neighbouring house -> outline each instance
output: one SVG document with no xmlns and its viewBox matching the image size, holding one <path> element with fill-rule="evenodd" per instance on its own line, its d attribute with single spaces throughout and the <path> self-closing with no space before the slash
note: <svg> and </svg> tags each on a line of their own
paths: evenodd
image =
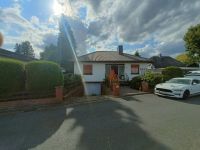
<svg viewBox="0 0 200 150">
<path fill-rule="evenodd" d="M 78 57 L 78 63 L 75 62 L 74 67 L 74 73 L 77 74 L 81 74 L 85 83 L 86 94 L 89 95 L 96 94 L 94 95 L 99 95 L 101 92 L 101 84 L 111 71 L 112 70 L 114 70 L 115 74 L 117 74 L 121 82 L 129 80 L 136 76 L 144 74 L 152 65 L 151 60 L 145 58 L 139 57 L 129 54 L 123 52 L 123 47 L 124 46 L 120 45 L 117 51 L 98 51 L 94 52 Z"/>
<path fill-rule="evenodd" d="M 0 48 L 0 58 L 9 58 L 22 61 L 25 62 L 32 61 L 33 60 L 37 60 L 35 58 L 24 56 L 26 55 L 23 55 L 13 52 Z"/>
<path fill-rule="evenodd" d="M 152 61 L 152 62 L 155 68 L 163 68 L 171 66 L 180 67 L 184 67 L 185 65 L 181 62 L 169 56 L 162 56 L 161 54 L 158 56 L 154 56 L 149 59 Z"/>
</svg>

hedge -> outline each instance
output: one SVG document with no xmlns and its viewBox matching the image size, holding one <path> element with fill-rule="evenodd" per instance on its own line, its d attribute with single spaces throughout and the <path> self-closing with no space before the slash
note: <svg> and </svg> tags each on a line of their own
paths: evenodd
<svg viewBox="0 0 200 150">
<path fill-rule="evenodd" d="M 163 81 L 164 77 L 163 75 L 158 73 L 146 72 L 143 78 L 143 80 L 147 82 L 150 88 L 153 89 L 156 85 L 157 84 L 162 83 L 164 80 Z"/>
<path fill-rule="evenodd" d="M 26 71 L 26 89 L 29 91 L 47 91 L 54 90 L 56 86 L 62 86 L 64 82 L 63 74 L 62 73 L 61 69 L 56 63 L 45 61 L 34 61 L 27 63 L 25 67 Z"/>
<path fill-rule="evenodd" d="M 23 62 L 17 61 L 17 60 L 2 58 L 0 58 L 0 95 L 10 93 L 18 92 L 24 90 L 25 84 L 24 80 L 25 78 L 24 70 L 24 66 Z"/>
<path fill-rule="evenodd" d="M 82 80 L 80 75 L 69 74 L 65 74 L 64 77 L 64 87 L 67 88 L 72 86 L 81 85 L 82 85 Z"/>
<path fill-rule="evenodd" d="M 162 73 L 164 77 L 165 82 L 166 81 L 173 78 L 178 77 L 183 77 L 184 74 L 182 69 L 178 68 L 179 67 L 175 67 L 171 66 L 173 67 L 167 67 L 162 70 Z"/>
<path fill-rule="evenodd" d="M 130 86 L 131 88 L 139 90 L 140 86 L 141 88 L 142 77 L 140 76 L 136 76 L 135 78 L 134 76 L 130 82 Z"/>
</svg>

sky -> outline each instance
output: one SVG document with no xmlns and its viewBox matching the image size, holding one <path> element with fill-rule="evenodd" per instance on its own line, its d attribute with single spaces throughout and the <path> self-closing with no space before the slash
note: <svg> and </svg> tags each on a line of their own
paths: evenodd
<svg viewBox="0 0 200 150">
<path fill-rule="evenodd" d="M 58 26 L 58 21 L 61 14 L 65 14 L 74 34 L 79 55 L 95 51 L 117 50 L 117 46 L 122 44 L 124 47 L 124 52 L 133 54 L 137 51 L 144 57 L 149 57 L 160 54 L 174 57 L 179 54 L 184 52 L 185 50 L 183 38 L 188 28 L 197 24 L 200 23 L 200 0 L 118 0 L 112 1 L 114 0 L 0 0 L 0 31 L 4 36 L 4 43 L 3 48 L 13 51 L 16 43 L 20 43 L 27 40 L 30 41 L 35 51 L 37 57 L 39 58 L 39 53 L 43 51 L 45 46 L 51 44 L 56 44 L 59 31 Z"/>
</svg>

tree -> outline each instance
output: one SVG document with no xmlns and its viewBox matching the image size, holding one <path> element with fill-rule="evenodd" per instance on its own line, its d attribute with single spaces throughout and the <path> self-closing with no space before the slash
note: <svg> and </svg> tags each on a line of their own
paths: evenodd
<svg viewBox="0 0 200 150">
<path fill-rule="evenodd" d="M 179 55 L 176 57 L 176 61 L 177 60 L 183 63 L 188 65 L 192 63 L 192 61 L 188 55 L 187 53 L 183 53 Z"/>
<path fill-rule="evenodd" d="M 135 56 L 140 57 L 140 55 L 138 51 L 136 51 L 134 55 Z"/>
<path fill-rule="evenodd" d="M 42 60 L 46 60 L 51 61 L 58 63 L 59 62 L 58 55 L 58 49 L 56 45 L 52 44 L 51 44 L 47 46 L 46 46 L 43 52 L 40 53 L 40 57 Z"/>
<path fill-rule="evenodd" d="M 30 42 L 29 41 L 25 41 L 20 44 L 16 43 L 15 47 L 14 48 L 16 53 L 30 57 L 34 58 L 35 57 L 34 50 Z"/>
<path fill-rule="evenodd" d="M 198 25 L 190 27 L 184 37 L 185 44 L 186 50 L 187 52 L 188 50 L 189 57 L 193 60 L 197 62 L 200 61 L 200 24 L 198 24 Z"/>
<path fill-rule="evenodd" d="M 65 67 L 66 72 L 68 72 L 72 73 L 73 71 L 73 61 L 76 54 L 76 44 L 75 39 L 73 33 L 69 24 L 66 16 L 62 15 L 60 19 L 59 26 L 60 34 L 59 32 L 57 47 L 58 45 L 59 58 L 60 64 L 64 69 Z"/>
</svg>

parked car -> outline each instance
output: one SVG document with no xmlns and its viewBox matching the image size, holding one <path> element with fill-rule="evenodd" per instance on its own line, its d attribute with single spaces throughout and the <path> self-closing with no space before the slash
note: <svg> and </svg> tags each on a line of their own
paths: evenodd
<svg viewBox="0 0 200 150">
<path fill-rule="evenodd" d="M 169 97 L 180 98 L 186 99 L 190 96 L 200 94 L 200 79 L 193 78 L 189 78 L 183 77 L 185 78 L 174 78 L 164 83 L 158 84 L 155 87 L 154 93 L 157 95 Z"/>
<path fill-rule="evenodd" d="M 184 76 L 188 78 L 193 78 L 200 79 L 200 71 L 191 71 Z"/>
</svg>

